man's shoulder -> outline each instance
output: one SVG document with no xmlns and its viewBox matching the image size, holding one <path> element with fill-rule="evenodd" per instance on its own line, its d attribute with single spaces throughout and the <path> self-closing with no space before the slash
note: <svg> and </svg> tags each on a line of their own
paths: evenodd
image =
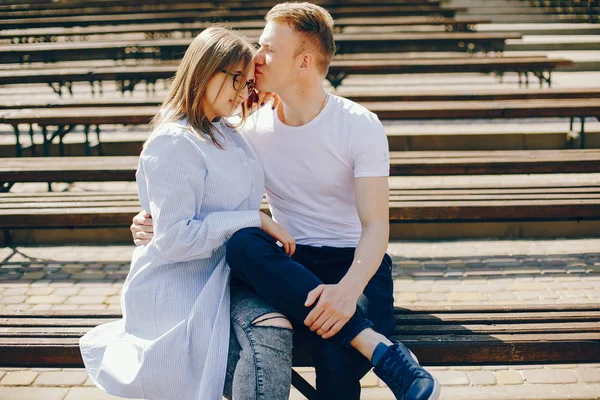
<svg viewBox="0 0 600 400">
<path fill-rule="evenodd" d="M 336 110 L 343 118 L 356 122 L 371 123 L 379 123 L 377 115 L 369 110 L 365 107 L 349 99 L 336 95 L 330 94 L 331 98 L 334 102 Z"/>
</svg>

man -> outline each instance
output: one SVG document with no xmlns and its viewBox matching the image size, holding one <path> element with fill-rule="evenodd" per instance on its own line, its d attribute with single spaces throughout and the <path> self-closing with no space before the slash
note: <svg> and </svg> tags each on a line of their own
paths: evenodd
<svg viewBox="0 0 600 400">
<path fill-rule="evenodd" d="M 318 399 L 360 399 L 360 379 L 372 366 L 398 399 L 438 399 L 439 383 L 419 365 L 407 347 L 386 338 L 394 327 L 391 268 L 391 260 L 386 253 L 389 235 L 389 214 L 388 195 L 389 155 L 387 137 L 376 115 L 348 100 L 327 93 L 322 85 L 335 50 L 332 18 L 323 8 L 309 3 L 283 3 L 272 8 L 266 16 L 267 24 L 260 38 L 255 73 L 260 106 L 264 105 L 264 93 L 275 92 L 282 101 L 275 109 L 264 108 L 256 112 L 244 132 L 265 169 L 267 199 L 274 219 L 294 237 L 297 244 L 280 248 L 274 240 L 259 229 L 244 229 L 233 235 L 228 244 L 227 259 L 231 269 L 259 294 L 293 321 L 295 335 L 310 341 L 317 377 Z"/>
</svg>

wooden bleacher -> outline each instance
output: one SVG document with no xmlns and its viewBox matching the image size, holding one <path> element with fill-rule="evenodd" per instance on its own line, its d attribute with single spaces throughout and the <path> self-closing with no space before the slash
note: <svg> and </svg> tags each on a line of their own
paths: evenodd
<svg viewBox="0 0 600 400">
<path fill-rule="evenodd" d="M 0 30 L 0 40 L 9 40 L 15 43 L 56 42 L 60 40 L 70 40 L 74 39 L 85 40 L 90 36 L 128 34 L 143 33 L 147 39 L 157 39 L 171 36 L 176 33 L 194 36 L 212 24 L 207 22 L 185 23 L 169 23 L 139 24 L 95 26 L 68 28 L 61 27 Z M 407 29 L 417 26 L 430 26 L 437 29 L 441 27 L 448 31 L 466 32 L 475 30 L 476 25 L 491 22 L 486 19 L 462 19 L 409 16 L 405 17 L 338 18 L 335 22 L 336 32 L 343 32 L 346 27 L 359 27 L 380 26 L 403 27 Z M 264 28 L 264 21 L 239 21 L 226 23 L 226 25 L 234 29 L 245 30 L 255 30 Z"/>
<path fill-rule="evenodd" d="M 193 35 L 205 27 L 207 18 L 225 18 L 240 29 L 259 30 L 268 2 L 256 2 L 239 9 L 232 2 L 196 3 L 186 0 L 166 11 L 141 4 L 160 4 L 153 0 L 10 0 L 20 6 L 10 13 L 0 4 L 0 40 L 12 42 L 0 46 L 0 58 L 6 67 L 0 74 L 0 125 L 16 134 L 16 155 L 24 155 L 18 138 L 27 133 L 33 143 L 39 129 L 44 136 L 41 154 L 49 155 L 54 143 L 62 148 L 64 135 L 84 131 L 86 154 L 94 153 L 89 136 L 109 124 L 119 133 L 121 124 L 146 126 L 162 98 L 139 95 L 135 82 L 170 78 L 175 68 L 169 65 L 107 66 L 107 60 L 179 58 L 191 39 L 180 35 Z M 428 123 L 431 119 L 492 120 L 555 118 L 581 119 L 580 146 L 585 147 L 584 117 L 600 117 L 600 89 L 557 86 L 551 89 L 505 87 L 497 81 L 482 90 L 448 90 L 442 86 L 435 92 L 424 92 L 415 87 L 374 88 L 351 84 L 355 76 L 367 80 L 373 74 L 432 74 L 517 73 L 528 83 L 530 73 L 551 86 L 551 71 L 569 66 L 572 61 L 541 56 L 463 57 L 455 52 L 502 51 L 506 40 L 522 38 L 520 33 L 473 32 L 474 25 L 489 22 L 488 18 L 454 18 L 466 9 L 441 8 L 439 2 L 382 0 L 369 3 L 355 0 L 333 7 L 334 0 L 321 1 L 333 10 L 339 30 L 336 39 L 340 54 L 332 66 L 329 78 L 339 94 L 358 101 L 377 113 L 386 124 L 412 120 Z M 562 149 L 558 150 L 390 152 L 390 223 L 392 239 L 498 237 L 597 236 L 600 217 L 600 151 L 596 149 Z M 480 305 L 471 307 L 397 309 L 395 338 L 407 343 L 425 365 L 450 365 L 542 363 L 587 363 L 600 361 L 600 309 L 593 305 L 562 306 L 490 307 Z M 137 153 L 126 157 L 65 157 L 3 158 L 0 164 L 0 227 L 5 245 L 47 238 L 57 232 L 56 240 L 130 240 L 128 225 L 140 206 L 131 184 L 137 164 Z M 24 367 L 82 367 L 77 339 L 91 327 L 121 317 L 115 312 L 4 312 L 0 319 L 0 365 Z M 40 83 L 53 86 L 57 92 L 78 82 L 117 82 L 122 92 L 130 88 L 132 98 L 78 96 L 65 101 L 42 95 L 2 98 L 2 90 L 19 92 Z M 51 182 L 69 182 L 71 191 L 22 191 L 21 187 Z M 294 365 L 310 366 L 309 352 L 300 345 L 295 348 Z M 121 189 L 90 190 L 81 183 L 102 184 L 108 182 L 125 182 Z M 61 69 L 61 60 L 96 60 L 93 69 L 83 65 Z M 402 27 L 402 32 L 372 33 L 360 29 L 375 26 Z M 294 384 L 310 396 L 311 388 L 294 376 Z M 36 62 L 57 62 L 52 71 L 45 65 L 39 70 Z M 140 35 L 153 40 L 129 39 L 129 35 Z M 469 174 L 469 181 L 453 178 Z M 25 63 L 15 68 L 8 63 Z M 420 58 L 408 52 L 420 52 Z"/>
</svg>

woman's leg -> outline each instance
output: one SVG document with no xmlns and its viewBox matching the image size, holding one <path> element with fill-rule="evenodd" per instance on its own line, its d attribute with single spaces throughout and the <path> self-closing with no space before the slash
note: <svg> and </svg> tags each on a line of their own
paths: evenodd
<svg viewBox="0 0 600 400">
<path fill-rule="evenodd" d="M 230 399 L 237 400 L 288 399 L 291 385 L 292 357 L 292 344 L 293 332 L 291 323 L 279 311 L 268 304 L 251 289 L 241 282 L 233 280 L 231 288 L 231 339 L 227 379 L 225 387 L 225 396 Z"/>
</svg>

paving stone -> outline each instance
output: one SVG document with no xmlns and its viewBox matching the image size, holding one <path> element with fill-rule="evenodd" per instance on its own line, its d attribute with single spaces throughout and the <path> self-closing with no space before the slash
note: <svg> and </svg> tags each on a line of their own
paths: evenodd
<svg viewBox="0 0 600 400">
<path fill-rule="evenodd" d="M 9 304 L 4 306 L 4 310 L 12 310 L 19 311 L 28 310 L 32 308 L 32 305 L 26 304 Z"/>
<path fill-rule="evenodd" d="M 26 280 L 36 280 L 44 278 L 46 276 L 46 272 L 42 272 L 25 272 L 21 277 L 21 279 Z"/>
<path fill-rule="evenodd" d="M 596 383 L 600 382 L 600 369 L 596 368 L 578 368 L 573 371 L 580 382 L 589 383 Z"/>
<path fill-rule="evenodd" d="M 467 385 L 469 384 L 469 380 L 467 374 L 461 371 L 433 371 L 432 374 L 438 381 L 442 385 L 446 386 Z"/>
<path fill-rule="evenodd" d="M 420 293 L 418 296 L 419 299 L 423 301 L 438 302 L 447 300 L 447 298 L 446 294 L 440 293 Z"/>
<path fill-rule="evenodd" d="M 515 294 L 519 300 L 532 300 L 539 299 L 540 297 L 538 292 L 530 291 L 523 291 L 521 292 L 515 292 Z"/>
<path fill-rule="evenodd" d="M 7 400 L 63 400 L 70 389 L 64 388 L 56 388 L 34 387 L 0 387 L 0 399 Z"/>
<path fill-rule="evenodd" d="M 49 295 L 47 296 L 31 296 L 27 298 L 26 302 L 29 304 L 61 304 L 65 302 L 68 298 L 64 296 Z"/>
<path fill-rule="evenodd" d="M 50 280 L 44 279 L 42 280 L 36 280 L 36 281 L 31 283 L 30 286 L 30 287 L 34 288 L 39 287 L 45 287 L 49 286 L 50 282 Z"/>
<path fill-rule="evenodd" d="M 498 257 L 496 258 L 482 259 L 481 261 L 485 266 L 490 267 L 498 268 L 513 267 L 521 267 L 521 260 L 514 258 L 502 258 Z"/>
<path fill-rule="evenodd" d="M 21 296 L 26 295 L 29 290 L 31 290 L 29 286 L 29 285 L 25 286 L 10 288 L 5 288 L 5 289 L 2 294 L 4 296 Z"/>
<path fill-rule="evenodd" d="M 0 370 L 0 382 L 1 380 L 6 373 L 6 371 L 4 371 Z"/>
<path fill-rule="evenodd" d="M 46 310 L 50 310 L 52 309 L 52 305 L 50 304 L 36 304 L 31 307 L 31 310 L 42 311 Z"/>
<path fill-rule="evenodd" d="M 592 385 L 577 385 L 576 389 L 571 385 L 550 385 L 541 390 L 539 386 L 533 385 L 531 386 L 523 385 L 517 386 L 498 386 L 478 387 L 474 386 L 468 387 L 443 387 L 441 393 L 440 400 L 547 400 L 586 400 L 597 399 L 597 393 L 595 389 Z"/>
<path fill-rule="evenodd" d="M 436 261 L 425 261 L 421 263 L 421 264 L 424 269 L 447 269 L 448 265 L 444 262 Z"/>
<path fill-rule="evenodd" d="M 497 371 L 503 370 L 507 370 L 510 368 L 507 366 L 490 365 L 488 366 L 482 366 L 482 370 Z"/>
<path fill-rule="evenodd" d="M 0 298 L 0 304 L 8 305 L 9 304 L 20 304 L 24 303 L 27 298 L 28 297 L 20 295 L 18 296 L 10 296 L 2 295 Z"/>
<path fill-rule="evenodd" d="M 515 292 L 526 291 L 535 291 L 546 290 L 546 286 L 544 284 L 538 283 L 526 283 L 521 282 L 517 283 L 514 283 L 507 286 L 507 290 Z"/>
<path fill-rule="evenodd" d="M 106 309 L 106 305 L 102 304 L 84 304 L 79 307 L 79 309 L 84 310 L 104 310 Z"/>
<path fill-rule="evenodd" d="M 574 369 L 578 367 L 578 365 L 576 364 L 551 364 L 546 368 L 557 369 Z"/>
<path fill-rule="evenodd" d="M 490 293 L 489 296 L 490 300 L 494 301 L 513 300 L 517 300 L 517 297 L 515 293 L 509 292 L 503 292 L 499 293 Z"/>
<path fill-rule="evenodd" d="M 85 382 L 84 382 L 83 386 L 90 387 L 96 387 L 96 386 L 90 377 L 88 376 Z"/>
<path fill-rule="evenodd" d="M 417 261 L 405 260 L 402 261 L 394 262 L 394 266 L 395 268 L 406 269 L 420 269 L 421 267 L 421 263 Z"/>
<path fill-rule="evenodd" d="M 377 387 L 379 383 L 379 378 L 372 371 L 368 373 L 360 380 L 360 382 L 362 387 Z"/>
<path fill-rule="evenodd" d="M 543 365 L 535 364 L 531 365 L 523 365 L 511 366 L 510 368 L 514 370 L 528 370 L 539 369 L 543 369 L 544 367 Z"/>
<path fill-rule="evenodd" d="M 416 293 L 394 293 L 394 298 L 397 303 L 399 301 L 404 302 L 413 302 L 418 300 L 418 297 Z"/>
<path fill-rule="evenodd" d="M 521 373 L 513 370 L 503 370 L 495 372 L 495 375 L 498 385 L 519 385 L 523 384 L 523 379 Z"/>
<path fill-rule="evenodd" d="M 535 370 L 523 371 L 523 376 L 526 382 L 530 384 L 559 384 L 576 383 L 578 382 L 577 378 L 574 373 L 568 370 L 546 369 Z"/>
<path fill-rule="evenodd" d="M 48 286 L 44 286 L 42 287 L 34 287 L 28 290 L 26 294 L 29 296 L 38 295 L 49 295 L 53 293 L 56 289 L 53 287 Z"/>
<path fill-rule="evenodd" d="M 34 386 L 78 386 L 83 384 L 87 378 L 87 373 L 84 371 L 57 371 L 53 372 L 42 372 L 37 378 L 34 383 Z"/>
<path fill-rule="evenodd" d="M 94 281 L 103 279 L 106 277 L 106 273 L 102 272 L 83 272 L 81 273 L 77 273 L 71 274 L 71 278 L 77 280 L 94 280 Z"/>
<path fill-rule="evenodd" d="M 557 293 L 560 297 L 565 298 L 571 299 L 584 298 L 588 296 L 582 291 L 578 290 L 558 290 Z"/>
<path fill-rule="evenodd" d="M 460 292 L 458 293 L 449 293 L 447 294 L 449 302 L 450 301 L 460 302 L 477 301 L 484 301 L 488 299 L 488 297 L 483 295 L 480 293 L 466 293 Z"/>
<path fill-rule="evenodd" d="M 451 368 L 453 369 L 451 370 L 462 371 L 478 371 L 482 370 L 482 366 L 455 366 Z"/>
<path fill-rule="evenodd" d="M 56 289 L 55 290 L 53 294 L 55 295 L 62 296 L 74 296 L 78 294 L 82 289 L 77 287 L 60 287 Z"/>
<path fill-rule="evenodd" d="M 103 304 L 106 299 L 107 296 L 99 295 L 101 296 L 95 295 L 97 296 L 84 296 L 79 295 L 71 297 L 70 297 L 66 299 L 65 304 Z"/>
<path fill-rule="evenodd" d="M 112 286 L 107 286 L 109 287 L 102 287 L 84 288 L 77 294 L 80 296 L 105 296 L 114 295 L 119 292 L 119 289 Z"/>
<path fill-rule="evenodd" d="M 474 371 L 468 373 L 468 377 L 471 385 L 481 386 L 494 385 L 496 384 L 496 379 L 494 373 L 490 371 Z"/>
<path fill-rule="evenodd" d="M 469 283 L 470 284 L 464 284 L 458 285 L 455 287 L 451 288 L 451 291 L 455 292 L 468 293 L 477 293 L 480 291 L 480 287 L 478 285 L 474 285 Z"/>
<path fill-rule="evenodd" d="M 26 386 L 31 384 L 37 377 L 39 373 L 32 371 L 12 371 L 14 372 L 9 372 L 4 376 L 0 382 L 0 385 L 13 386 Z"/>
<path fill-rule="evenodd" d="M 79 400 L 83 399 L 88 400 L 111 400 L 122 399 L 119 397 L 113 396 L 106 393 L 101 390 L 101 389 L 93 387 L 77 387 L 69 389 L 69 391 L 64 400 Z"/>
</svg>

